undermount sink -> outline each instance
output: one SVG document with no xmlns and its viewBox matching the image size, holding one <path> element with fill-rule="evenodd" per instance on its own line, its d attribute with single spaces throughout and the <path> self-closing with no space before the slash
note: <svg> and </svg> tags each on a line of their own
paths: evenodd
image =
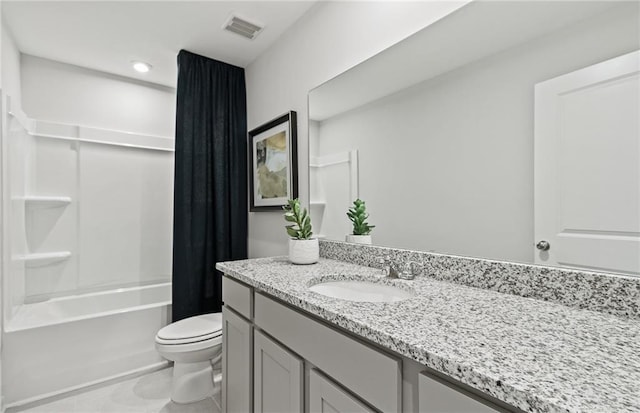
<svg viewBox="0 0 640 413">
<path fill-rule="evenodd" d="M 415 296 L 415 290 L 409 287 L 402 287 L 378 282 L 358 280 L 328 280 L 310 286 L 309 290 L 322 295 L 343 300 L 361 302 L 395 302 L 405 300 Z"/>
</svg>

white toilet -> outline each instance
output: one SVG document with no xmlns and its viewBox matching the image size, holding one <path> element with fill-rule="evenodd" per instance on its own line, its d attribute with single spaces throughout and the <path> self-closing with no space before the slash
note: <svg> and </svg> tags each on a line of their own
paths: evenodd
<svg viewBox="0 0 640 413">
<path fill-rule="evenodd" d="M 220 388 L 219 383 L 220 375 L 214 380 L 214 371 L 219 371 L 222 351 L 222 318 L 221 313 L 213 313 L 188 318 L 178 321 L 166 326 L 158 331 L 155 340 L 157 351 L 165 358 L 174 362 L 171 400 L 177 403 L 190 403 L 202 400 L 213 395 Z"/>
</svg>

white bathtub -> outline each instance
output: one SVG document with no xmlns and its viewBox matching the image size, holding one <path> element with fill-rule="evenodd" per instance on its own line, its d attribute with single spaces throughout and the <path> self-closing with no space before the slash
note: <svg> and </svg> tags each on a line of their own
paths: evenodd
<svg viewBox="0 0 640 413">
<path fill-rule="evenodd" d="M 157 353 L 154 347 L 155 332 L 170 321 L 171 283 L 164 283 L 149 286 L 121 289 L 61 298 L 21 306 L 6 325 L 3 340 L 3 366 L 3 393 L 6 406 L 16 406 L 119 377 L 157 368 L 167 364 Z"/>
</svg>

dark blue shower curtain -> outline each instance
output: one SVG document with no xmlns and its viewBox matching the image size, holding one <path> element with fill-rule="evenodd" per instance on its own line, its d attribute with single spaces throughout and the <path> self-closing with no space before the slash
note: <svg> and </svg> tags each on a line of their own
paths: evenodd
<svg viewBox="0 0 640 413">
<path fill-rule="evenodd" d="M 246 97 L 244 69 L 182 50 L 178 55 L 178 69 L 175 159 L 173 259 L 173 321 L 200 314 L 221 311 L 221 274 L 215 270 L 215 262 L 247 258 L 247 145 Z"/>
</svg>

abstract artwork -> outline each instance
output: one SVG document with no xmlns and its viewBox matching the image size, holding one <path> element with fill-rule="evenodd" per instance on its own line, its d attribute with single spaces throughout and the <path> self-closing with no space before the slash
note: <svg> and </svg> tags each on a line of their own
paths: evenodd
<svg viewBox="0 0 640 413">
<path fill-rule="evenodd" d="M 250 210 L 254 212 L 269 210 L 279 210 L 290 199 L 296 198 L 298 190 L 297 183 L 296 112 L 292 111 L 284 115 L 254 129 L 249 132 L 250 163 L 251 168 L 250 177 Z"/>
</svg>

